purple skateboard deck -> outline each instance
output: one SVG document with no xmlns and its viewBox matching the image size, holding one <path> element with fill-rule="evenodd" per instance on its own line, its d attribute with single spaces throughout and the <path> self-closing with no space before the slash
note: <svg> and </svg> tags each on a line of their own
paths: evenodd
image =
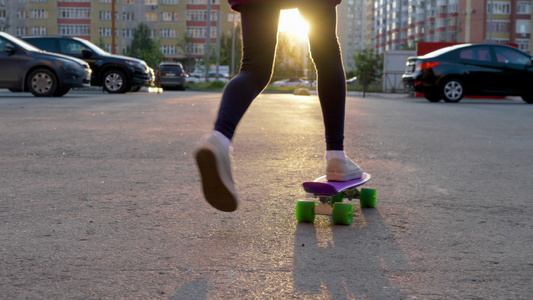
<svg viewBox="0 0 533 300">
<path fill-rule="evenodd" d="M 316 179 L 312 182 L 304 182 L 303 185 L 305 192 L 317 195 L 331 196 L 336 195 L 345 190 L 354 188 L 358 186 L 362 185 L 369 181 L 371 178 L 370 174 L 364 172 L 362 178 L 357 179 L 344 182 L 328 181 L 325 176 L 320 177 Z"/>
</svg>

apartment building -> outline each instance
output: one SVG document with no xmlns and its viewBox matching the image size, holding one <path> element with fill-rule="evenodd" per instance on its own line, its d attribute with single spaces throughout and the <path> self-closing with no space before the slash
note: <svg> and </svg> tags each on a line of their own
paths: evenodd
<svg viewBox="0 0 533 300">
<path fill-rule="evenodd" d="M 151 37 L 159 39 L 161 50 L 167 59 L 198 58 L 204 57 L 208 33 L 212 47 L 216 47 L 217 35 L 232 36 L 234 24 L 239 15 L 231 11 L 225 0 L 113 0 L 74 0 L 0 0 L 0 30 L 16 35 L 55 35 L 78 36 L 104 46 L 108 52 L 125 53 L 133 37 L 133 32 L 140 22 L 147 24 L 151 31 Z M 353 69 L 353 55 L 362 49 L 373 48 L 379 53 L 415 47 L 417 41 L 436 42 L 468 42 L 479 43 L 487 41 L 517 44 L 523 51 L 532 53 L 531 38 L 531 27 L 533 16 L 531 12 L 532 0 L 343 0 L 338 9 L 338 32 L 347 71 Z M 208 26 L 208 1 L 211 1 Z"/>
<path fill-rule="evenodd" d="M 343 0 L 338 7 L 338 25 L 337 29 L 340 43 L 341 45 L 345 67 L 349 72 L 354 66 L 353 56 L 366 47 L 365 42 L 367 35 L 367 6 L 368 0 Z"/>
<path fill-rule="evenodd" d="M 207 15 L 208 5 L 207 0 L 115 0 L 115 4 L 110 0 L 8 0 L 0 2 L 0 30 L 4 31 L 17 36 L 28 35 L 60 35 L 81 37 L 99 45 L 103 43 L 105 50 L 120 54 L 125 53 L 133 37 L 133 32 L 140 22 L 144 22 L 150 29 L 151 36 L 159 40 L 161 50 L 167 59 L 175 59 L 187 57 L 200 58 L 204 56 L 204 47 L 207 41 Z M 217 36 L 223 34 L 231 36 L 234 25 L 233 20 L 235 16 L 225 1 L 220 6 L 220 0 L 211 0 L 210 16 L 210 43 L 216 45 Z M 113 41 L 113 23 L 114 27 L 114 42 Z M 111 48 L 114 43 L 115 50 Z M 113 10 L 115 17 L 113 21 Z"/>
<path fill-rule="evenodd" d="M 488 42 L 516 44 L 522 50 L 526 52 L 533 53 L 533 49 L 531 45 L 531 24 L 533 23 L 532 4 L 532 0 L 518 0 L 498 1 L 488 0 L 482 1 L 469 0 L 462 1 L 459 8 L 461 13 L 461 24 L 464 24 L 464 29 L 461 33 L 461 41 L 468 42 L 478 43 L 486 41 Z"/>
<path fill-rule="evenodd" d="M 532 53 L 531 40 L 531 25 L 533 21 L 533 16 L 531 12 L 531 0 L 374 0 L 372 31 L 372 47 L 381 53 L 391 50 L 398 50 L 414 46 L 417 41 L 434 42 L 467 42 L 476 43 L 489 42 L 517 44 L 521 50 Z"/>
</svg>

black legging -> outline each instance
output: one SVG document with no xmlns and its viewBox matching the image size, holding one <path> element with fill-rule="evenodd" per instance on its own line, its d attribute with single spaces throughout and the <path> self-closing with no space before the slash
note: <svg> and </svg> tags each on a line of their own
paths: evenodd
<svg viewBox="0 0 533 300">
<path fill-rule="evenodd" d="M 280 15 L 280 8 L 269 4 L 244 4 L 241 9 L 243 48 L 242 66 L 239 74 L 228 83 L 223 93 L 215 128 L 231 140 L 237 125 L 251 103 L 264 89 L 270 81 L 272 74 L 277 41 L 278 26 Z M 325 129 L 327 150 L 343 150 L 346 87 L 345 76 L 340 47 L 336 34 L 337 16 L 336 6 L 326 4 L 315 4 L 298 7 L 301 15 L 309 24 L 310 30 L 308 35 L 311 55 L 317 71 L 317 89 L 322 110 Z"/>
</svg>

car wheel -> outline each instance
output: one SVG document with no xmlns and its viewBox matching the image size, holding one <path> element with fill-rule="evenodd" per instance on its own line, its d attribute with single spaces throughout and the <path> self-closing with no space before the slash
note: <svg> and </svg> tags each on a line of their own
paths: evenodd
<svg viewBox="0 0 533 300">
<path fill-rule="evenodd" d="M 520 97 L 524 100 L 523 101 L 529 104 L 533 104 L 533 94 L 525 94 Z"/>
<path fill-rule="evenodd" d="M 54 73 L 47 69 L 39 69 L 32 71 L 28 78 L 28 89 L 34 96 L 39 97 L 49 97 L 53 95 L 56 91 L 58 86 L 58 81 Z"/>
<path fill-rule="evenodd" d="M 130 89 L 127 78 L 123 72 L 118 70 L 110 70 L 105 73 L 104 78 L 104 90 L 110 93 L 127 93 Z"/>
<path fill-rule="evenodd" d="M 52 95 L 55 97 L 61 97 L 70 91 L 70 88 L 58 88 L 54 94 Z"/>
<path fill-rule="evenodd" d="M 425 89 L 423 93 L 425 98 L 429 101 L 432 102 L 437 102 L 441 101 L 442 97 L 440 92 L 436 89 Z"/>
<path fill-rule="evenodd" d="M 461 81 L 453 78 L 449 78 L 451 79 L 445 79 L 444 81 L 441 85 L 441 93 L 444 100 L 444 101 L 454 103 L 459 102 L 464 96 L 464 87 Z"/>
</svg>

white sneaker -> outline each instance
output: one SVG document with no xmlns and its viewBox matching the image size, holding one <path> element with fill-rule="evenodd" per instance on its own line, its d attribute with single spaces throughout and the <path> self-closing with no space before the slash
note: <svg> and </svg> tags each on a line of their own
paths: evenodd
<svg viewBox="0 0 533 300">
<path fill-rule="evenodd" d="M 238 198 L 233 181 L 229 153 L 216 136 L 210 134 L 205 137 L 195 149 L 194 154 L 200 173 L 203 191 L 206 201 L 216 209 L 227 212 L 235 211 L 238 206 Z"/>
<path fill-rule="evenodd" d="M 343 159 L 341 158 L 332 158 L 327 161 L 327 166 L 326 179 L 332 181 L 347 181 L 360 178 L 362 177 L 363 173 L 362 169 L 347 157 Z"/>
</svg>

